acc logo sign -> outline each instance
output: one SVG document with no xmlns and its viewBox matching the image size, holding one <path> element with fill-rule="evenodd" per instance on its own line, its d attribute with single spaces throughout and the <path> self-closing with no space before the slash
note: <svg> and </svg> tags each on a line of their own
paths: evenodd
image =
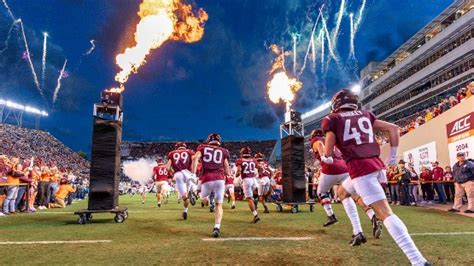
<svg viewBox="0 0 474 266">
<path fill-rule="evenodd" d="M 468 130 L 471 129 L 472 123 L 471 125 L 472 120 L 471 117 L 473 117 L 474 113 L 470 114 L 450 123 L 447 125 L 448 133 L 448 137 L 451 137 L 458 134 Z"/>
</svg>

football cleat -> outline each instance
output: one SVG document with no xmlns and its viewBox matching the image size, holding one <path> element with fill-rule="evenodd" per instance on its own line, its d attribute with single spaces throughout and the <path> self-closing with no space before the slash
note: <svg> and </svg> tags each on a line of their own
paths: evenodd
<svg viewBox="0 0 474 266">
<path fill-rule="evenodd" d="M 330 216 L 328 216 L 328 220 L 322 225 L 325 227 L 338 223 L 338 221 L 335 215 L 334 214 Z"/>
<path fill-rule="evenodd" d="M 187 212 L 183 212 L 182 216 L 183 218 L 183 220 L 187 220 Z"/>
<path fill-rule="evenodd" d="M 264 206 L 264 213 L 270 213 L 268 207 L 266 206 Z"/>
<path fill-rule="evenodd" d="M 372 219 L 373 234 L 374 238 L 379 239 L 381 236 L 383 229 L 383 224 L 381 220 L 380 220 L 374 215 Z"/>
<path fill-rule="evenodd" d="M 159 203 L 157 205 L 159 209 L 161 207 L 161 203 Z"/>
<path fill-rule="evenodd" d="M 235 209 L 236 207 L 237 206 L 233 205 L 232 204 L 231 209 Z"/>
<path fill-rule="evenodd" d="M 260 221 L 259 215 L 257 215 L 259 214 L 255 215 L 253 219 L 253 223 L 258 223 L 256 222 Z"/>
<path fill-rule="evenodd" d="M 204 208 L 205 206 L 204 202 L 201 202 L 201 207 Z"/>
<path fill-rule="evenodd" d="M 348 243 L 352 246 L 360 246 L 362 244 L 367 242 L 367 241 L 363 233 L 361 232 L 357 234 L 352 236 L 352 240 Z"/>
<path fill-rule="evenodd" d="M 220 229 L 218 228 L 214 228 L 213 231 L 213 236 L 214 238 L 218 238 L 220 233 Z"/>
</svg>

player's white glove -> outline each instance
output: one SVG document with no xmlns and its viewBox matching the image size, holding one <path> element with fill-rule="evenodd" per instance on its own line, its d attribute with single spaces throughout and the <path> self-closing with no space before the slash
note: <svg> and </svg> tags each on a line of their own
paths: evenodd
<svg viewBox="0 0 474 266">
<path fill-rule="evenodd" d="M 398 163 L 396 161 L 397 151 L 398 147 L 396 146 L 390 148 L 390 152 L 386 163 L 388 166 L 394 166 Z"/>
<path fill-rule="evenodd" d="M 322 157 L 321 155 L 321 161 L 327 164 L 333 164 L 334 160 L 333 161 L 333 157 L 330 157 L 332 156 L 327 157 L 323 155 Z"/>
</svg>

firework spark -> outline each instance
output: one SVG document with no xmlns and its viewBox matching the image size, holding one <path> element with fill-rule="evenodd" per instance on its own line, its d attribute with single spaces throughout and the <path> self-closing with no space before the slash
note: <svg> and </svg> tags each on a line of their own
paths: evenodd
<svg viewBox="0 0 474 266">
<path fill-rule="evenodd" d="M 57 83 L 56 87 L 54 91 L 53 98 L 53 104 L 56 102 L 60 88 L 61 88 L 61 80 L 65 77 L 67 77 L 67 74 L 65 70 L 67 63 L 67 59 L 65 59 L 63 66 L 59 73 L 58 80 L 57 78 Z"/>
<path fill-rule="evenodd" d="M 4 47 L 1 51 L 0 49 L 0 54 L 1 54 L 8 49 L 8 45 L 11 38 L 11 37 L 13 30 L 15 27 L 20 21 L 19 19 L 16 19 L 11 25 L 8 32 L 7 37 L 4 43 Z"/>
<path fill-rule="evenodd" d="M 95 40 L 90 40 L 91 47 L 84 53 L 84 55 L 88 55 L 92 53 L 94 51 L 95 47 Z"/>
<path fill-rule="evenodd" d="M 46 32 L 43 33 L 44 38 L 43 43 L 42 63 L 42 67 L 41 84 L 41 88 L 44 89 L 44 86 L 46 74 L 46 66 L 47 48 L 47 43 L 48 33 Z"/>
</svg>

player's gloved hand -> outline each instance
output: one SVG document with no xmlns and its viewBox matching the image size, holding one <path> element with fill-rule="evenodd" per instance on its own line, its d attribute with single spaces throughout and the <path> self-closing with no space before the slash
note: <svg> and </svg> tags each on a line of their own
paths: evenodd
<svg viewBox="0 0 474 266">
<path fill-rule="evenodd" d="M 396 146 L 390 148 L 390 152 L 386 163 L 388 166 L 395 166 L 397 163 L 397 159 L 396 154 L 397 156 L 397 151 L 398 147 Z"/>
<path fill-rule="evenodd" d="M 333 157 L 329 156 L 330 157 L 322 156 L 321 157 L 321 161 L 327 164 L 333 164 L 333 161 L 334 163 Z"/>
</svg>

